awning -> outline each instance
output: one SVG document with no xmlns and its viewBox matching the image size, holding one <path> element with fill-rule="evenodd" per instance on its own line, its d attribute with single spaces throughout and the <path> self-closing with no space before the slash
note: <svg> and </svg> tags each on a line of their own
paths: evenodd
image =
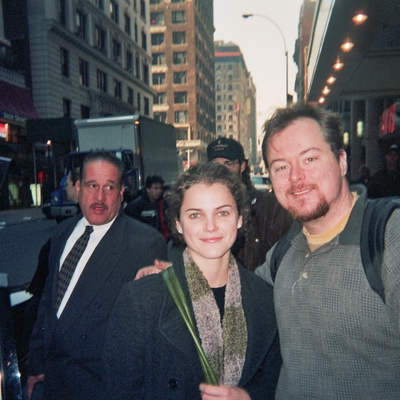
<svg viewBox="0 0 400 400">
<path fill-rule="evenodd" d="M 0 118 L 21 123 L 25 123 L 26 119 L 31 119 L 40 118 L 35 109 L 31 92 L 27 89 L 17 86 L 11 84 L 0 80 Z"/>
</svg>

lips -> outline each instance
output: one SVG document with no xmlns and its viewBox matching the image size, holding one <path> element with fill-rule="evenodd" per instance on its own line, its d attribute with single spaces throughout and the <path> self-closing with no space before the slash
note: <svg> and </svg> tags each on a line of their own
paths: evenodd
<svg viewBox="0 0 400 400">
<path fill-rule="evenodd" d="M 93 203 L 90 208 L 95 212 L 97 213 L 101 213 L 106 210 L 108 210 L 108 207 L 103 203 Z"/>
<path fill-rule="evenodd" d="M 209 238 L 204 238 L 200 240 L 206 243 L 215 243 L 221 240 L 223 238 L 221 237 L 213 237 Z"/>
</svg>

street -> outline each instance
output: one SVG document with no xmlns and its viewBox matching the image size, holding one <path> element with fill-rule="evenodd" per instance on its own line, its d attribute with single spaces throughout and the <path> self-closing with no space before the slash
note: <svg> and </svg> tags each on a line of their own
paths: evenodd
<svg viewBox="0 0 400 400">
<path fill-rule="evenodd" d="M 50 236 L 52 228 L 56 226 L 55 220 L 50 220 L 46 219 L 40 208 L 32 208 L 28 209 L 21 209 L 0 211 L 0 273 L 8 273 L 8 282 L 10 287 L 18 287 L 30 282 L 36 269 L 38 255 L 42 246 Z"/>
</svg>

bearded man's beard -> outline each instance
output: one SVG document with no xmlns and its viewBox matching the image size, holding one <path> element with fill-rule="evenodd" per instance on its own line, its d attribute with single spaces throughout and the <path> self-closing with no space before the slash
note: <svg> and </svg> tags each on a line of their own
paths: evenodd
<svg viewBox="0 0 400 400">
<path fill-rule="evenodd" d="M 328 213 L 330 207 L 328 203 L 325 199 L 321 199 L 320 203 L 318 205 L 315 210 L 308 212 L 301 212 L 296 209 L 292 207 L 289 207 L 288 210 L 289 215 L 295 220 L 297 220 L 303 223 L 305 222 L 309 222 L 315 220 L 324 216 Z"/>
</svg>

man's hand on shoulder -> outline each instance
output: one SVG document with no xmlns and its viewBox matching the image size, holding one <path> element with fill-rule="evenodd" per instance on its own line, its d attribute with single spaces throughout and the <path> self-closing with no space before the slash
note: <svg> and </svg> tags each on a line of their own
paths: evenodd
<svg viewBox="0 0 400 400">
<path fill-rule="evenodd" d="M 141 268 L 138 272 L 135 277 L 135 280 L 137 280 L 144 277 L 145 276 L 153 274 L 157 274 L 164 270 L 172 265 L 172 263 L 168 261 L 164 261 L 156 259 L 155 258 L 154 265 Z"/>
</svg>

